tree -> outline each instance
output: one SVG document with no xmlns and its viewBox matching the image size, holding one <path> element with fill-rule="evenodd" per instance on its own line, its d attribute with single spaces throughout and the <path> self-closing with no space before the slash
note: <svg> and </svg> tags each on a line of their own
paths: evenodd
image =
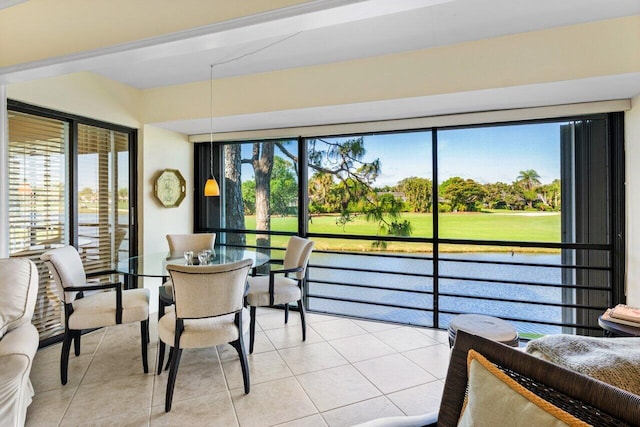
<svg viewBox="0 0 640 427">
<path fill-rule="evenodd" d="M 521 185 L 527 190 L 531 190 L 540 185 L 541 184 L 539 175 L 533 168 L 528 170 L 520 171 L 518 177 L 516 178 L 516 182 Z"/>
<path fill-rule="evenodd" d="M 462 211 L 478 211 L 482 208 L 481 203 L 485 198 L 486 192 L 482 185 L 471 179 L 465 180 L 459 177 L 452 177 L 442 183 L 440 189 L 442 196 L 449 201 L 453 210 Z"/>
<path fill-rule="evenodd" d="M 379 158 L 367 163 L 363 159 L 365 154 L 364 141 L 362 137 L 337 142 L 318 138 L 308 141 L 308 166 L 318 173 L 328 174 L 339 183 L 331 189 L 336 190 L 331 196 L 339 203 L 341 216 L 338 223 L 346 224 L 350 219 L 355 206 L 361 212 L 374 209 L 378 202 L 372 187 L 380 171 L 380 163 Z M 287 141 L 254 143 L 251 158 L 241 160 L 243 164 L 249 164 L 253 167 L 256 187 L 255 193 L 256 229 L 261 230 L 269 230 L 271 209 L 271 180 L 274 164 L 274 149 L 276 145 L 293 163 L 293 167 L 297 167 L 297 157 L 286 148 Z M 388 221 L 372 214 L 371 218 L 377 217 L 380 227 L 391 233 L 402 232 L 403 228 L 392 220 Z M 268 234 L 257 235 L 257 246 L 270 246 L 270 239 Z"/>
<path fill-rule="evenodd" d="M 78 194 L 79 199 L 83 201 L 93 201 L 94 197 L 94 191 L 89 187 L 85 187 L 79 191 Z"/>
<path fill-rule="evenodd" d="M 410 208 L 414 212 L 429 212 L 431 207 L 432 184 L 430 179 L 416 177 L 411 177 L 401 180 L 398 184 L 397 189 L 404 193 L 406 201 Z"/>
<path fill-rule="evenodd" d="M 240 145 L 234 144 L 228 144 L 224 146 L 225 168 L 225 216 L 226 226 L 233 229 L 245 229 L 244 213 L 245 205 L 243 202 L 243 185 L 241 177 L 241 149 Z M 230 233 L 227 237 L 227 243 L 241 245 L 246 244 L 246 236 L 242 233 Z"/>
<path fill-rule="evenodd" d="M 533 208 L 533 204 L 538 198 L 538 194 L 536 188 L 541 185 L 539 173 L 532 169 L 521 171 L 516 179 L 516 185 L 519 185 L 522 189 L 522 194 L 529 208 Z"/>
<path fill-rule="evenodd" d="M 244 214 L 249 215 L 255 215 L 255 189 L 256 187 L 255 180 L 248 180 L 242 182 L 242 196 L 244 207 Z"/>
<path fill-rule="evenodd" d="M 275 156 L 272 172 L 271 181 L 271 191 L 270 193 L 272 213 L 284 216 L 290 213 L 292 206 L 297 205 L 297 181 L 292 164 L 279 156 Z"/>
<path fill-rule="evenodd" d="M 257 142 L 253 144 L 252 154 L 249 159 L 242 159 L 240 163 L 245 163 L 249 164 L 253 167 L 256 187 L 255 195 L 256 225 L 256 230 L 270 230 L 270 206 L 271 176 L 274 159 L 274 148 L 275 144 L 267 142 L 263 143 Z M 256 234 L 256 246 L 266 247 L 270 247 L 270 236 L 267 234 Z"/>
</svg>

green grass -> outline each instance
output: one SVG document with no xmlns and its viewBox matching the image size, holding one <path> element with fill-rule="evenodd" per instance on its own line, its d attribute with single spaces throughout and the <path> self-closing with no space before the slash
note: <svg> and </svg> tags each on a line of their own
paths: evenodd
<svg viewBox="0 0 640 427">
<path fill-rule="evenodd" d="M 560 213 L 517 212 L 505 211 L 488 211 L 479 213 L 444 213 L 439 215 L 440 238 L 486 240 L 560 242 L 561 220 Z M 309 228 L 310 232 L 331 234 L 376 235 L 378 225 L 366 221 L 362 215 L 342 228 L 336 224 L 337 215 L 313 216 Z M 371 251 L 371 241 L 361 240 L 314 239 L 317 248 L 350 251 Z M 412 237 L 432 237 L 432 214 L 404 213 L 401 218 L 411 221 Z M 480 247 L 469 245 L 441 246 L 442 251 L 464 252 L 469 251 L 508 251 L 515 250 L 538 251 L 535 249 L 526 249 L 499 247 Z M 393 242 L 388 245 L 387 251 L 410 252 L 431 252 L 431 245 L 406 242 L 399 243 Z M 271 220 L 271 230 L 297 232 L 297 218 L 273 216 Z M 247 229 L 255 229 L 255 216 L 246 216 L 245 220 Z M 272 236 L 273 245 L 283 245 L 288 238 L 280 236 Z"/>
</svg>

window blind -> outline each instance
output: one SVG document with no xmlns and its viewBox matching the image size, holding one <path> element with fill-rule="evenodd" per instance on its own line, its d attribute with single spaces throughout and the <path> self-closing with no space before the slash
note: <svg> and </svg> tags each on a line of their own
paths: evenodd
<svg viewBox="0 0 640 427">
<path fill-rule="evenodd" d="M 68 196 L 66 192 L 69 130 L 68 124 L 62 121 L 18 112 L 9 111 L 9 142 L 8 146 L 9 168 L 9 257 L 25 257 L 31 259 L 38 268 L 40 282 L 36 307 L 32 321 L 40 333 L 40 338 L 44 339 L 59 334 L 62 329 L 60 313 L 62 306 L 52 291 L 47 268 L 40 259 L 40 255 L 48 249 L 65 244 L 68 240 L 67 215 Z"/>
</svg>

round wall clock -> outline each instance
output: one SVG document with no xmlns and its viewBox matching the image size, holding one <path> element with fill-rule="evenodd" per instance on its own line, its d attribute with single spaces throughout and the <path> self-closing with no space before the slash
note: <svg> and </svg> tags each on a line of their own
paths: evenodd
<svg viewBox="0 0 640 427">
<path fill-rule="evenodd" d="M 154 194 L 161 204 L 165 207 L 178 207 L 185 197 L 186 191 L 186 181 L 178 170 L 172 169 L 165 169 L 158 174 L 155 180 L 155 189 Z"/>
</svg>

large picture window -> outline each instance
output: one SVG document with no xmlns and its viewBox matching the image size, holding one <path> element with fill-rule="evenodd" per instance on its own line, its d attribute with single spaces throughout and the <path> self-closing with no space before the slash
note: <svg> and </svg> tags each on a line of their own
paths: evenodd
<svg viewBox="0 0 640 427">
<path fill-rule="evenodd" d="M 622 135 L 614 131 L 623 119 L 621 113 L 585 117 L 353 135 L 308 137 L 292 140 L 216 144 L 216 155 L 224 161 L 217 167 L 227 186 L 220 202 L 209 201 L 210 212 L 198 211 L 196 222 L 202 230 L 218 231 L 230 243 L 282 250 L 289 234 L 300 234 L 315 241 L 307 282 L 306 303 L 310 310 L 444 328 L 455 314 L 469 312 L 483 313 L 511 320 L 525 336 L 561 332 L 598 333 L 597 316 L 608 306 L 622 301 L 623 242 L 619 242 L 623 224 L 615 219 L 623 213 Z M 261 177 L 256 176 L 263 154 L 282 166 Z M 286 188 L 289 200 L 284 203 L 274 189 Z M 204 144 L 196 152 L 196 159 L 209 152 Z M 240 185 L 229 171 L 240 171 Z M 232 158 L 239 166 L 229 168 Z"/>
</svg>

